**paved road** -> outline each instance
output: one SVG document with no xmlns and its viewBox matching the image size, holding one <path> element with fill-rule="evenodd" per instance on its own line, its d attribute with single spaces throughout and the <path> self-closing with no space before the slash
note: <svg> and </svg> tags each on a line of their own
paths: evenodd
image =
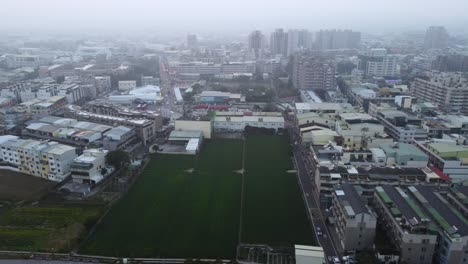
<svg viewBox="0 0 468 264">
<path fill-rule="evenodd" d="M 320 232 L 325 235 L 317 236 L 318 242 L 323 249 L 326 256 L 339 256 L 326 225 L 325 220 L 319 206 L 319 200 L 315 191 L 315 187 L 313 175 L 312 176 L 308 173 L 314 166 L 307 157 L 308 151 L 301 143 L 298 135 L 296 129 L 294 129 L 293 124 L 288 124 L 287 126 L 289 134 L 291 138 L 291 142 L 293 145 L 293 152 L 298 174 L 300 186 L 304 193 L 309 214 L 313 223 L 313 225 L 317 232 L 320 227 Z"/>
</svg>

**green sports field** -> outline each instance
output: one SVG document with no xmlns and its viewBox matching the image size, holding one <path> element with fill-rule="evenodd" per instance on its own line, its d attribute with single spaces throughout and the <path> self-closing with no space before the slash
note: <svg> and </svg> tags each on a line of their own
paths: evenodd
<svg viewBox="0 0 468 264">
<path fill-rule="evenodd" d="M 249 136 L 247 140 L 245 155 L 244 202 L 243 208 L 242 235 L 241 239 L 243 243 L 266 244 L 277 246 L 284 246 L 297 244 L 310 245 L 314 243 L 310 225 L 307 219 L 304 203 L 301 196 L 296 174 L 287 171 L 293 169 L 289 144 L 285 137 L 273 136 Z"/>
<path fill-rule="evenodd" d="M 159 155 L 154 157 L 151 162 L 124 199 L 118 202 L 105 218 L 82 249 L 81 253 L 112 256 L 141 257 L 198 258 L 215 258 L 234 259 L 239 237 L 241 205 L 241 190 L 244 185 L 242 233 L 241 243 L 266 243 L 274 245 L 290 245 L 294 243 L 312 244 L 312 234 L 307 222 L 295 175 L 285 172 L 293 167 L 289 158 L 289 150 L 286 138 L 269 136 L 249 138 L 246 143 L 246 172 L 242 184 L 242 175 L 238 172 L 242 167 L 244 140 L 220 139 L 206 141 L 199 156 L 173 155 Z"/>
</svg>

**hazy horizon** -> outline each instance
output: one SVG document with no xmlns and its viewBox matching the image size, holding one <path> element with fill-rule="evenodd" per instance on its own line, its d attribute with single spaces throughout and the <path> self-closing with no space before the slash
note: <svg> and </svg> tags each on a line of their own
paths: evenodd
<svg viewBox="0 0 468 264">
<path fill-rule="evenodd" d="M 176 0 L 168 1 L 128 0 L 102 0 L 98 1 L 88 0 L 7 0 L 2 2 L 0 13 L 1 31 L 69 31 L 84 32 L 115 31 L 139 31 L 152 30 L 156 32 L 171 33 L 241 32 L 258 29 L 268 32 L 276 28 L 302 28 L 313 30 L 335 28 L 347 28 L 370 33 L 383 32 L 399 32 L 423 30 L 432 25 L 443 25 L 450 31 L 466 31 L 465 26 L 468 22 L 465 12 L 468 8 L 468 1 L 464 0 L 394 0 L 390 1 L 356 0 L 329 0 L 325 1 L 301 0 L 278 1 L 258 0 L 239 0 L 235 1 L 209 0 L 188 1 Z"/>
</svg>

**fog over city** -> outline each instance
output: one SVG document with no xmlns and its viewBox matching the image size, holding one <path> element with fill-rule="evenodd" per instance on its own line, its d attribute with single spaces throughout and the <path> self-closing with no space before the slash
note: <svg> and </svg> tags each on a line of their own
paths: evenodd
<svg viewBox="0 0 468 264">
<path fill-rule="evenodd" d="M 457 264 L 468 262 L 468 0 L 51 0 L 0 0 L 0 264 L 140 263 L 173 264 Z"/>
<path fill-rule="evenodd" d="M 318 29 L 323 28 L 351 28 L 362 31 L 379 32 L 421 30 L 430 25 L 445 25 L 449 31 L 463 30 L 463 26 L 468 24 L 466 13 L 468 9 L 468 0 L 382 0 L 378 1 L 372 0 L 292 0 L 288 1 L 270 0 L 202 0 L 195 1 L 183 0 L 162 1 L 138 0 L 129 1 L 123 0 L 85 0 L 77 1 L 49 0 L 8 0 L 2 2 L 0 13 L 1 30 L 47 30 L 51 31 L 70 30 L 84 31 L 115 30 L 142 30 L 187 32 L 191 31 L 206 32 L 214 32 L 218 31 L 233 32 L 255 28 L 263 30 L 272 30 L 277 27 Z"/>
</svg>

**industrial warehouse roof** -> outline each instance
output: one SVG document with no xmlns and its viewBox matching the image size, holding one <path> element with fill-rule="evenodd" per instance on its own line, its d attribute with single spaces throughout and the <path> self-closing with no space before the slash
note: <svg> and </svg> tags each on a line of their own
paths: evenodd
<svg viewBox="0 0 468 264">
<path fill-rule="evenodd" d="M 189 142 L 188 142 L 186 147 L 186 151 L 197 151 L 198 148 L 200 143 L 200 138 L 190 138 Z"/>
<path fill-rule="evenodd" d="M 132 130 L 133 129 L 123 126 L 120 126 L 113 128 L 104 133 L 104 136 L 107 136 L 115 140 L 119 140 L 120 138 L 121 137 Z"/>
<path fill-rule="evenodd" d="M 212 91 L 202 91 L 199 95 L 199 96 L 206 97 L 227 97 L 231 99 L 239 99 L 243 96 L 241 94 L 229 93 L 230 92 Z"/>
<path fill-rule="evenodd" d="M 468 151 L 468 147 L 449 143 L 431 143 L 427 145 L 440 153 L 449 152 L 455 152 Z"/>
<path fill-rule="evenodd" d="M 65 145 L 56 143 L 57 142 L 51 142 L 47 144 L 49 148 L 45 150 L 44 151 L 50 154 L 59 155 L 61 155 L 66 152 L 71 151 L 75 151 L 75 148 L 70 146 Z"/>
<path fill-rule="evenodd" d="M 333 110 L 337 111 L 342 109 L 341 105 L 337 103 L 297 103 L 295 104 L 296 110 Z"/>
<path fill-rule="evenodd" d="M 89 122 L 81 121 L 72 125 L 73 128 L 77 128 L 90 130 L 103 133 L 104 132 L 109 130 L 112 129 L 112 126 L 110 126 L 99 124 Z"/>
<path fill-rule="evenodd" d="M 52 116 L 48 116 L 43 118 L 42 118 L 38 121 L 45 123 L 46 123 L 63 126 L 66 127 L 72 126 L 74 124 L 78 122 L 76 119 L 64 118 Z"/>
<path fill-rule="evenodd" d="M 388 143 L 390 144 L 381 144 L 380 147 L 388 156 L 396 156 L 394 155 L 402 156 L 406 155 L 417 156 L 421 158 L 428 158 L 428 156 L 423 152 L 412 144 L 400 143 L 396 145 L 392 143 Z"/>
<path fill-rule="evenodd" d="M 42 123 L 33 123 L 26 127 L 26 129 L 39 131 L 49 133 L 53 133 L 62 127 L 60 126 L 50 124 Z"/>
</svg>

